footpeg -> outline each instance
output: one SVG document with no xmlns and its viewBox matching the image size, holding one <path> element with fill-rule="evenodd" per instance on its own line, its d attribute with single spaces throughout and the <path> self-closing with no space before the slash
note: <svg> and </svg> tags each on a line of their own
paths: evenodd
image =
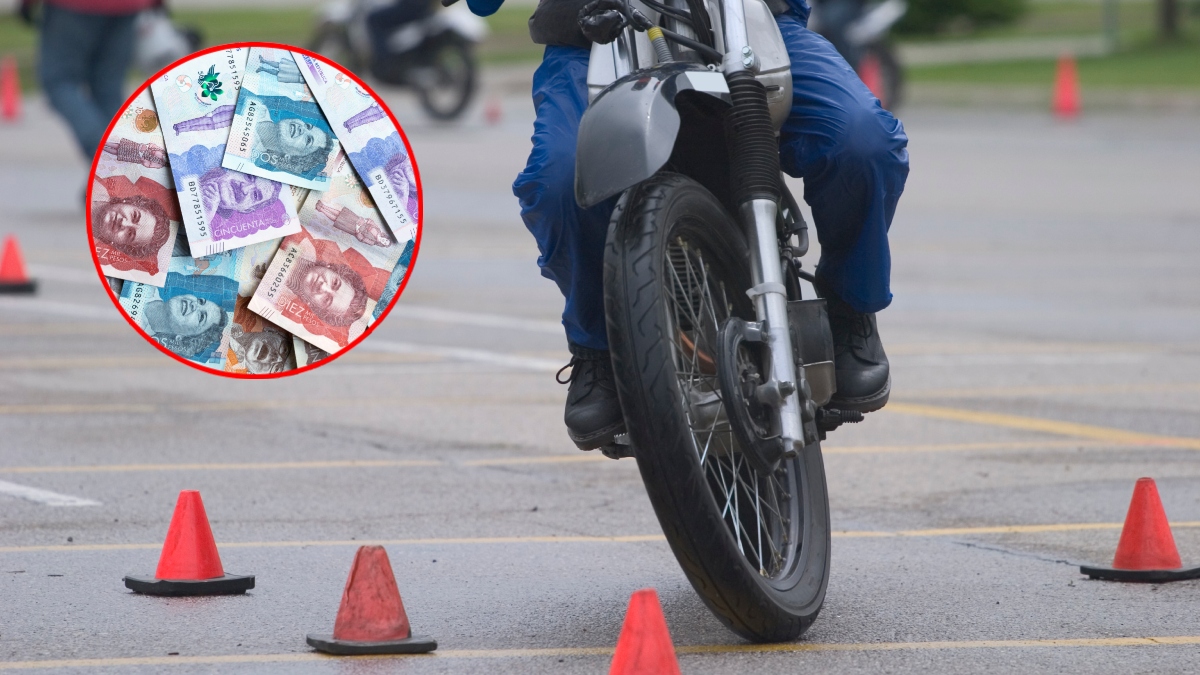
<svg viewBox="0 0 1200 675">
<path fill-rule="evenodd" d="M 863 422 L 864 414 L 857 411 L 833 409 L 831 408 L 820 408 L 817 412 L 817 423 L 823 438 L 825 433 L 835 430 L 843 424 Z"/>
<path fill-rule="evenodd" d="M 633 448 L 630 442 L 628 433 L 617 434 L 613 442 L 614 443 L 598 448 L 603 455 L 611 459 L 633 458 L 635 456 Z"/>
</svg>

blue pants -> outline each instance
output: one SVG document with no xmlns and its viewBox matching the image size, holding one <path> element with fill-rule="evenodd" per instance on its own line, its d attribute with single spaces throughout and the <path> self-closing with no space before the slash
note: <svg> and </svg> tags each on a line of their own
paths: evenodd
<svg viewBox="0 0 1200 675">
<path fill-rule="evenodd" d="M 45 2 L 43 8 L 39 61 L 40 82 L 52 107 L 67 121 L 83 154 L 90 160 L 94 155 L 110 122 L 124 103 L 124 81 L 133 56 L 135 14 L 113 16 L 80 13 Z"/>
<path fill-rule="evenodd" d="M 812 209 L 822 254 L 816 273 L 821 284 L 860 312 L 877 312 L 890 304 L 890 255 L 887 233 L 908 173 L 907 138 L 900 122 L 884 109 L 829 42 L 807 29 L 799 17 L 787 14 L 776 17 L 791 59 L 794 92 L 792 110 L 780 133 L 781 166 L 787 174 L 804 179 L 804 198 Z M 543 275 L 557 283 L 566 300 L 563 321 L 569 343 L 590 349 L 608 349 L 603 300 L 603 248 L 615 198 L 587 210 L 579 208 L 574 198 L 574 175 L 577 129 L 587 105 L 586 74 L 590 52 L 580 48 L 549 46 L 532 82 L 536 116 L 532 154 L 513 186 L 526 225 L 536 239 L 541 253 L 538 262 Z"/>
</svg>

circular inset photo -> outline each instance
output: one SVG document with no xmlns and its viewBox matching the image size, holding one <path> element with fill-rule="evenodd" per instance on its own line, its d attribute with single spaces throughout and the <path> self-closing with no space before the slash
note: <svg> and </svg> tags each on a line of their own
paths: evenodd
<svg viewBox="0 0 1200 675">
<path fill-rule="evenodd" d="M 303 372 L 346 352 L 373 331 L 403 290 L 420 245 L 421 195 L 419 173 L 405 134 L 384 102 L 354 74 L 320 55 L 295 47 L 266 43 L 236 43 L 200 51 L 168 66 L 141 86 L 114 119 L 93 162 L 88 189 L 87 225 L 95 263 L 112 299 L 136 331 L 165 353 L 190 366 L 233 377 L 275 377 Z"/>
</svg>

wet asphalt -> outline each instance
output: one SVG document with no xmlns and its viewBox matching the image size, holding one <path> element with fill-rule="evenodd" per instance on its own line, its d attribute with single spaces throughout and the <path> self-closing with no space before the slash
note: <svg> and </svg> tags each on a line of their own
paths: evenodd
<svg viewBox="0 0 1200 675">
<path fill-rule="evenodd" d="M 824 446 L 835 540 L 825 609 L 802 641 L 769 649 L 748 647 L 707 612 L 670 555 L 632 460 L 613 461 L 574 450 L 561 424 L 564 389 L 552 371 L 567 360 L 555 285 L 537 274 L 537 252 L 508 187 L 528 152 L 533 107 L 519 95 L 498 96 L 502 119 L 489 125 L 478 105 L 461 125 L 430 124 L 403 96 L 389 95 L 414 147 L 424 186 L 424 237 L 409 287 L 395 311 L 362 346 L 334 363 L 297 377 L 261 382 L 234 381 L 191 370 L 161 355 L 124 324 L 102 290 L 87 250 L 80 196 L 86 173 L 59 124 L 33 99 L 21 124 L 0 126 L 0 234 L 17 234 L 40 291 L 33 299 L 0 298 L 0 481 L 99 503 L 59 507 L 0 493 L 0 670 L 95 673 L 604 673 L 632 590 L 656 587 L 685 673 L 818 672 L 861 673 L 1193 672 L 1200 649 L 1200 581 L 1155 585 L 1104 584 L 1079 575 L 1078 564 L 1110 562 L 1135 479 L 1155 477 L 1184 563 L 1200 566 L 1200 460 L 1200 120 L 1190 115 L 1095 112 L 1068 124 L 1037 111 L 914 108 L 901 111 L 910 135 L 913 171 L 892 230 L 895 303 L 878 317 L 894 373 L 893 403 L 860 425 L 836 431 Z M 436 656 L 334 660 L 313 655 L 303 635 L 330 631 L 355 545 L 384 541 L 415 631 L 440 641 Z M 256 575 L 256 589 L 239 598 L 165 599 L 133 595 L 120 583 L 124 574 L 151 574 L 180 489 L 201 490 L 227 572 Z"/>
</svg>

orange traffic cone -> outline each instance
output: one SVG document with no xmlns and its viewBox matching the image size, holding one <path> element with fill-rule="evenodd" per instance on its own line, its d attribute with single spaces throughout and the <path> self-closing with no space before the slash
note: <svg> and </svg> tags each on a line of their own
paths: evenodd
<svg viewBox="0 0 1200 675">
<path fill-rule="evenodd" d="M 1076 62 L 1073 56 L 1069 54 L 1065 54 L 1060 57 L 1058 65 L 1053 95 L 1052 108 L 1055 115 L 1063 119 L 1071 119 L 1077 117 L 1081 111 L 1081 97 Z"/>
<path fill-rule="evenodd" d="M 0 294 L 31 294 L 36 292 L 36 282 L 28 278 L 20 249 L 17 240 L 14 236 L 10 235 L 4 239 L 3 250 L 0 254 Z"/>
<path fill-rule="evenodd" d="M 882 101 L 884 97 L 881 66 L 878 58 L 871 54 L 866 54 L 860 59 L 858 71 L 861 79 L 874 96 Z"/>
<path fill-rule="evenodd" d="M 680 675 L 680 670 L 666 622 L 655 589 L 642 589 L 632 594 L 608 675 Z"/>
<path fill-rule="evenodd" d="M 124 579 L 126 587 L 136 592 L 150 595 L 171 596 L 219 595 L 239 594 L 255 587 L 255 576 L 225 575 L 199 492 L 194 490 L 185 490 L 180 493 L 169 528 L 154 579 L 128 576 Z"/>
<path fill-rule="evenodd" d="M 1094 579 L 1127 581 L 1161 582 L 1200 578 L 1200 567 L 1184 570 L 1154 479 L 1144 477 L 1137 480 L 1111 568 L 1081 567 L 1081 572 Z"/>
<path fill-rule="evenodd" d="M 485 121 L 490 125 L 496 125 L 501 121 L 503 112 L 502 102 L 498 97 L 492 96 L 485 105 L 484 114 Z"/>
<path fill-rule="evenodd" d="M 310 634 L 306 636 L 307 643 L 319 651 L 342 655 L 369 654 L 423 653 L 435 650 L 438 646 L 434 639 L 422 636 L 413 636 L 387 554 L 383 546 L 361 546 L 357 552 L 345 586 L 332 635 Z"/>
<path fill-rule="evenodd" d="M 16 59 L 12 56 L 6 56 L 0 64 L 0 117 L 7 121 L 15 121 L 21 116 L 21 99 L 18 69 Z"/>
</svg>

